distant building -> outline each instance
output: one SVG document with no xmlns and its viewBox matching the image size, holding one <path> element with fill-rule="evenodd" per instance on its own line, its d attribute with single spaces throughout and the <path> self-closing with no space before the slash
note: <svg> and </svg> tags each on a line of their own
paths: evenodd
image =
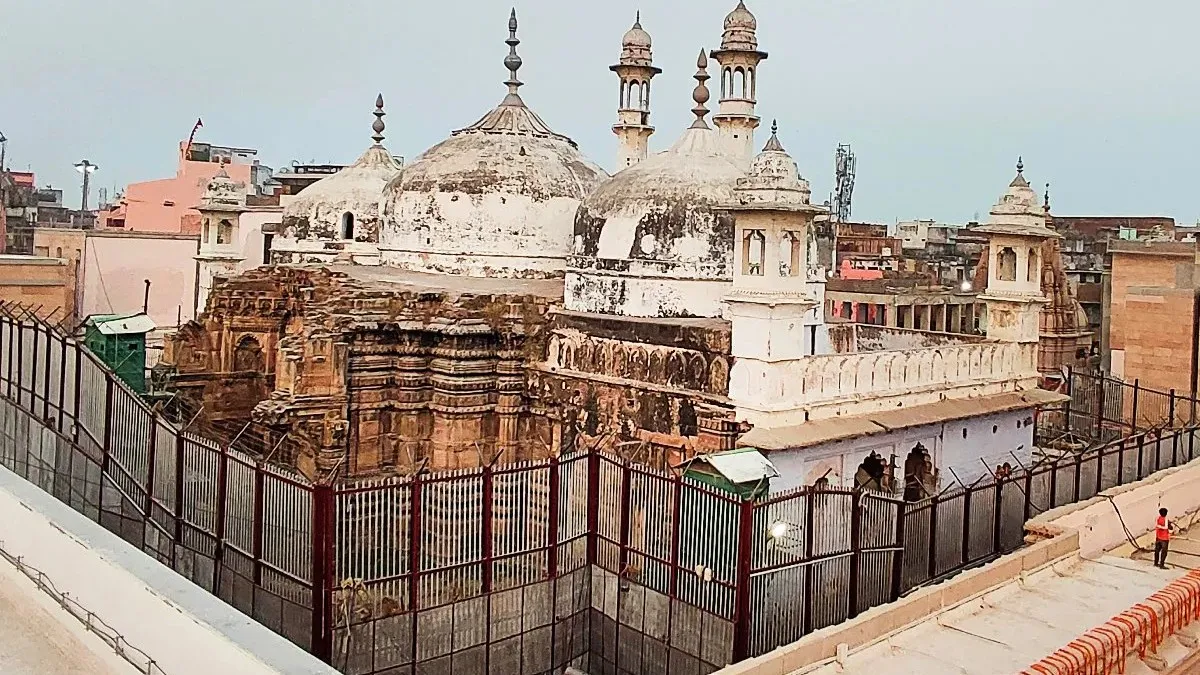
<svg viewBox="0 0 1200 675">
<path fill-rule="evenodd" d="M 835 264 L 838 270 L 849 268 L 856 270 L 897 271 L 902 253 L 902 241 L 888 234 L 888 225 L 867 223 L 835 223 Z M 866 275 L 869 279 L 874 275 Z"/>
<path fill-rule="evenodd" d="M 233 180 L 243 185 L 248 196 L 275 198 L 280 185 L 272 179 L 270 167 L 260 164 L 256 150 L 213 145 L 206 143 L 193 143 L 190 147 L 184 141 L 180 145 L 176 175 L 172 177 L 130 184 L 116 204 L 98 214 L 99 227 L 130 231 L 199 234 L 201 218 L 195 208 L 208 184 L 223 167 Z"/>
<path fill-rule="evenodd" d="M 52 323 L 68 323 L 75 313 L 74 274 L 68 261 L 49 257 L 7 254 L 0 254 L 0 301 L 8 303 L 16 302 L 25 306 L 38 316 Z"/>
<path fill-rule="evenodd" d="M 1108 251 L 1112 258 L 1110 315 L 1107 339 L 1110 350 L 1110 369 L 1113 375 L 1129 382 L 1137 380 L 1144 386 L 1165 391 L 1173 389 L 1178 392 L 1191 394 L 1197 390 L 1197 374 L 1200 370 L 1197 346 L 1200 339 L 1200 316 L 1197 311 L 1200 294 L 1197 247 L 1194 242 L 1113 241 L 1108 244 Z"/>
</svg>

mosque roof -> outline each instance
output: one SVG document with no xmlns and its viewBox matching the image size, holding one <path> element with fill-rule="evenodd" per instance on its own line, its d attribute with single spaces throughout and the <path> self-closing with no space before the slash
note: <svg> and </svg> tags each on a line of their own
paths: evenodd
<svg viewBox="0 0 1200 675">
<path fill-rule="evenodd" d="M 337 212 L 348 211 L 361 213 L 363 209 L 377 209 L 385 186 L 400 170 L 400 165 L 382 145 L 384 126 L 383 99 L 381 95 L 376 98 L 375 120 L 372 125 L 374 142 L 355 162 L 305 188 L 284 210 L 284 215 L 308 216 L 314 205 L 336 206 Z"/>
</svg>

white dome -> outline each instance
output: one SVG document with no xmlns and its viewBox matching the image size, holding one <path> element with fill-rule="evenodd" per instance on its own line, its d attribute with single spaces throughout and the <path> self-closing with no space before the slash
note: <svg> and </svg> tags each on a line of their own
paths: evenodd
<svg viewBox="0 0 1200 675">
<path fill-rule="evenodd" d="M 354 239 L 361 241 L 377 241 L 380 221 L 380 204 L 384 187 L 400 171 L 400 164 L 380 145 L 376 144 L 367 149 L 354 163 L 304 189 L 283 210 L 283 236 L 299 239 L 339 239 L 341 223 L 347 212 L 354 217 Z"/>
<path fill-rule="evenodd" d="M 640 316 L 716 316 L 721 289 L 705 292 L 685 282 L 728 282 L 732 281 L 733 216 L 721 207 L 736 202 L 735 186 L 747 174 L 716 131 L 691 127 L 669 150 L 652 156 L 618 173 L 581 203 L 575 218 L 575 240 L 567 278 L 566 307 L 572 310 Z M 671 282 L 654 290 L 631 278 L 660 277 Z M 698 304 L 693 291 L 706 297 Z"/>
<path fill-rule="evenodd" d="M 757 21 L 755 17 L 746 7 L 743 0 L 739 0 L 737 7 L 727 15 L 724 21 L 724 28 L 722 42 L 722 50 L 731 51 L 735 50 L 756 51 L 758 47 L 756 32 L 757 26 Z"/>
</svg>

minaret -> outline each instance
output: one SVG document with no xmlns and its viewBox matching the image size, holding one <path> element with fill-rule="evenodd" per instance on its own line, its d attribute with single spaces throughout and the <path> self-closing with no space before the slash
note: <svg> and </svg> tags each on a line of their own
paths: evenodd
<svg viewBox="0 0 1200 675">
<path fill-rule="evenodd" d="M 650 125 L 650 101 L 651 79 L 662 71 L 652 65 L 652 38 L 640 25 L 640 11 L 633 26 L 623 37 L 621 55 L 618 63 L 609 68 L 619 76 L 620 86 L 618 113 L 618 123 L 612 127 L 619 140 L 617 172 L 646 158 L 648 151 L 648 139 L 654 132 L 654 127 Z"/>
<path fill-rule="evenodd" d="M 195 315 L 199 315 L 206 307 L 207 299 L 216 279 L 236 274 L 245 258 L 241 253 L 240 215 L 248 210 L 246 206 L 246 185 L 233 180 L 222 165 L 218 173 L 208 184 L 199 204 L 195 208 L 199 211 L 201 219 L 201 240 L 196 258 L 198 265 L 198 273 Z"/>
<path fill-rule="evenodd" d="M 997 204 L 992 207 L 988 224 L 973 230 L 988 235 L 987 266 L 987 288 L 978 298 L 987 304 L 987 335 L 990 339 L 1023 345 L 1021 369 L 1033 378 L 1037 373 L 1040 312 L 1048 300 L 1042 288 L 1044 243 L 1061 236 L 1046 227 L 1047 213 L 1037 194 L 1023 175 L 1023 161 L 1018 159 L 1017 174 Z"/>
<path fill-rule="evenodd" d="M 782 383 L 796 372 L 791 362 L 816 354 L 821 339 L 821 300 L 811 295 L 808 276 L 808 232 L 816 215 L 826 210 L 811 204 L 811 188 L 777 138 L 773 124 L 771 138 L 735 187 L 736 203 L 723 206 L 734 216 L 734 258 L 732 291 L 724 297 L 731 326 L 731 353 L 736 361 L 730 376 L 729 397 L 737 406 L 739 420 L 770 426 L 780 422 L 773 412 Z"/>
<path fill-rule="evenodd" d="M 754 154 L 754 134 L 761 121 L 755 114 L 757 78 L 757 67 L 768 55 L 758 49 L 756 18 L 746 7 L 743 1 L 739 0 L 738 6 L 725 18 L 721 50 L 713 51 L 710 55 L 721 65 L 721 95 L 718 112 L 713 121 L 735 153 L 749 163 Z"/>
</svg>

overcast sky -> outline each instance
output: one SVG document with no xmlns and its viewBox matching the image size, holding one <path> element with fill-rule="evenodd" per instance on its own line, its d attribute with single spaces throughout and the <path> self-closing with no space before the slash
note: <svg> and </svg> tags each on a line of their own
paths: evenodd
<svg viewBox="0 0 1200 675">
<path fill-rule="evenodd" d="M 759 76 L 760 146 L 772 117 L 778 117 L 783 141 L 822 200 L 832 187 L 834 147 L 850 142 L 859 158 L 854 219 L 886 222 L 919 217 L 961 222 L 986 213 L 1011 178 L 1016 157 L 1024 154 L 1027 177 L 1038 187 L 1049 180 L 1056 214 L 1168 215 L 1190 224 L 1200 216 L 1200 60 L 1196 40 L 1200 2 L 1180 0 L 748 0 L 759 21 L 760 47 L 771 54 Z M 36 170 L 39 184 L 55 183 L 78 205 L 78 176 L 70 166 L 84 156 L 100 166 L 93 185 L 109 187 L 173 174 L 176 142 L 185 139 L 197 117 L 205 121 L 198 140 L 258 148 L 265 164 L 280 168 L 293 160 L 347 163 L 367 147 L 375 93 L 387 98 L 388 149 L 410 158 L 472 121 L 502 99 L 507 15 L 511 2 L 484 0 L 0 0 L 0 131 L 9 137 L 9 167 Z M 638 10 L 654 41 L 655 64 L 666 71 L 654 81 L 652 150 L 666 148 L 689 122 L 695 55 L 700 47 L 718 47 L 723 18 L 737 0 L 520 0 L 523 97 L 555 130 L 573 136 L 585 153 L 608 169 L 614 165 L 617 82 L 607 67 L 618 58 L 620 39 Z"/>
</svg>

